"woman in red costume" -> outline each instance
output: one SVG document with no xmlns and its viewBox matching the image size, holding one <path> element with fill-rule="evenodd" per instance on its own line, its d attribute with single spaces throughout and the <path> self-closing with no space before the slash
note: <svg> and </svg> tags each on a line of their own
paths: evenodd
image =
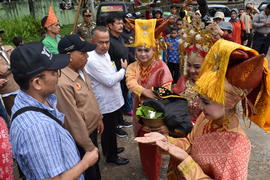
<svg viewBox="0 0 270 180">
<path fill-rule="evenodd" d="M 160 26 L 165 26 L 161 24 L 158 27 L 157 20 L 154 19 L 150 20 L 143 20 L 139 19 L 135 21 L 135 41 L 134 45 L 136 48 L 135 54 L 137 61 L 129 65 L 126 72 L 126 84 L 130 91 L 135 95 L 133 100 L 134 104 L 134 112 L 135 112 L 140 103 L 146 98 L 156 98 L 151 89 L 153 87 L 164 87 L 170 89 L 173 80 L 170 72 L 166 64 L 162 61 L 158 59 L 158 52 L 155 38 L 154 34 L 156 34 L 156 38 L 160 34 L 161 30 Z M 142 165 L 145 174 L 149 180 L 157 180 L 160 174 L 161 162 L 161 156 L 155 145 L 143 144 L 139 143 L 139 148 Z M 134 123 L 134 135 L 138 137 L 144 136 L 144 134 L 153 131 L 157 131 L 163 134 L 168 133 L 168 129 L 165 125 L 154 129 L 147 126 L 139 123 L 138 117 L 134 117 L 133 121 Z"/>
<path fill-rule="evenodd" d="M 206 57 L 202 65 L 200 75 L 196 83 L 195 87 L 199 94 L 202 102 L 203 112 L 199 117 L 191 133 L 185 138 L 174 138 L 162 135 L 156 132 L 145 134 L 144 137 L 138 137 L 134 140 L 141 143 L 154 143 L 164 151 L 178 159 L 180 162 L 177 167 L 178 171 L 170 179 L 178 179 L 195 180 L 199 179 L 232 180 L 243 180 L 247 178 L 247 172 L 251 146 L 250 142 L 239 122 L 239 117 L 236 111 L 236 106 L 238 102 L 244 99 L 243 103 L 246 114 L 250 119 L 259 125 L 264 121 L 270 122 L 269 114 L 270 112 L 270 96 L 269 92 L 270 86 L 268 64 L 266 59 L 256 51 L 238 44 L 224 40 L 218 40 L 211 48 Z"/>
</svg>

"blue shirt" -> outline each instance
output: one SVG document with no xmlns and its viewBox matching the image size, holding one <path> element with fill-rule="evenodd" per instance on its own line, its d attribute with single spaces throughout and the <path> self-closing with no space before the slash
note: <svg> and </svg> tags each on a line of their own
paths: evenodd
<svg viewBox="0 0 270 180">
<path fill-rule="evenodd" d="M 178 43 L 179 38 L 178 37 L 174 39 L 170 37 L 169 37 L 167 41 L 169 43 L 170 43 L 169 47 L 167 49 L 167 61 L 171 63 L 179 64 L 180 56 L 179 54 Z"/>
<path fill-rule="evenodd" d="M 68 131 L 66 130 L 55 121 L 44 114 L 40 112 L 30 111 L 26 111 L 15 118 L 12 123 L 10 133 L 13 154 L 27 180 L 34 180 L 54 177 L 74 167 L 80 160 L 79 153 L 75 144 L 74 140 Z M 64 115 L 56 109 L 57 100 L 54 94 L 50 95 L 47 100 L 51 107 L 46 106 L 22 91 L 19 91 L 18 95 L 16 96 L 14 105 L 12 109 L 12 114 L 23 107 L 28 106 L 33 106 L 46 109 L 53 115 L 64 123 Z M 79 179 L 82 180 L 85 178 L 81 175 Z"/>
</svg>

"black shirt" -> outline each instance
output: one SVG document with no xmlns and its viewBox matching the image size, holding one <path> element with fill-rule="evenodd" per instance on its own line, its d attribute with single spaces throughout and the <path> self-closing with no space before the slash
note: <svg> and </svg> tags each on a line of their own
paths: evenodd
<svg viewBox="0 0 270 180">
<path fill-rule="evenodd" d="M 121 61 L 119 60 L 123 59 L 124 61 L 124 59 L 128 60 L 128 48 L 123 44 L 125 44 L 124 40 L 122 36 L 117 37 L 113 36 L 110 32 L 110 43 L 109 54 L 111 58 L 112 61 L 114 61 L 117 68 L 117 71 L 121 69 Z"/>
</svg>

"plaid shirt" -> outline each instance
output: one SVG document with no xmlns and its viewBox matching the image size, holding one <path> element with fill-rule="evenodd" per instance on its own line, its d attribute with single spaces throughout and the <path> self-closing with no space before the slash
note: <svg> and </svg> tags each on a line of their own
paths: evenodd
<svg viewBox="0 0 270 180">
<path fill-rule="evenodd" d="M 15 118 L 12 123 L 10 131 L 10 134 L 12 146 L 12 150 L 14 157 L 18 163 L 23 173 L 26 177 L 26 179 L 32 180 L 48 178 L 54 177 L 72 168 L 80 161 L 80 157 L 74 141 L 72 137 L 67 130 L 66 130 L 55 121 L 44 114 L 40 112 L 30 111 L 26 111 Z M 46 106 L 24 92 L 20 91 L 17 96 L 12 110 L 12 114 L 23 107 L 28 106 L 33 106 L 46 109 L 53 115 L 63 122 L 64 122 L 64 115 L 55 108 L 57 103 L 55 95 L 50 95 L 47 100 L 51 107 Z M 81 175 L 79 179 L 82 180 L 85 178 Z"/>
<path fill-rule="evenodd" d="M 167 42 L 171 44 L 170 45 L 167 49 L 167 61 L 171 63 L 179 64 L 180 62 L 179 63 L 180 59 L 179 61 L 180 56 L 178 50 L 179 52 L 178 47 L 178 43 L 179 39 L 178 37 L 176 38 L 168 38 Z"/>
</svg>

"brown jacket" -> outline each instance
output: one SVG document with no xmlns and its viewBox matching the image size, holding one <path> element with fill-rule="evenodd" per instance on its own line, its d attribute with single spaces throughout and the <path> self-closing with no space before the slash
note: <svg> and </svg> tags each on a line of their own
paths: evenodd
<svg viewBox="0 0 270 180">
<path fill-rule="evenodd" d="M 13 47 L 11 46 L 2 46 L 3 49 L 6 53 L 8 60 L 0 53 L 0 78 L 4 78 L 4 79 L 8 80 L 6 84 L 3 88 L 0 89 L 0 94 L 5 94 L 13 92 L 19 89 L 19 87 L 15 81 L 13 77 L 13 75 L 10 70 L 10 63 L 9 59 L 12 51 L 13 51 Z"/>
<path fill-rule="evenodd" d="M 93 93 L 91 85 L 91 81 L 88 75 L 84 71 L 85 82 L 79 74 L 68 67 L 61 70 L 62 73 L 57 86 L 56 94 L 58 98 L 58 102 L 57 107 L 61 112 L 65 114 L 65 120 L 64 127 L 71 133 L 77 144 L 81 147 L 86 151 L 91 151 L 95 147 L 92 142 L 89 136 L 93 131 L 97 129 L 98 121 L 102 121 L 102 116 L 99 110 L 95 95 Z"/>
</svg>

